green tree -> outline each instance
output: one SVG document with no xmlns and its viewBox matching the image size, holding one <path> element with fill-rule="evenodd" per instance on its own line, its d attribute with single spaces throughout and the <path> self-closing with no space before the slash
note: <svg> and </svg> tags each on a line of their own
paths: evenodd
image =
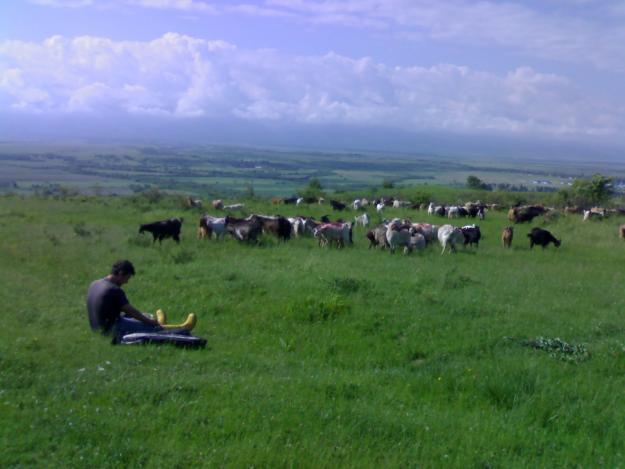
<svg viewBox="0 0 625 469">
<path fill-rule="evenodd" d="M 311 178 L 308 183 L 306 187 L 301 190 L 301 195 L 306 197 L 315 196 L 319 196 L 323 194 L 323 188 L 321 183 L 319 179 L 315 178 Z"/>
<path fill-rule="evenodd" d="M 570 189 L 566 188 L 561 188 L 563 189 L 558 190 L 556 194 L 556 201 L 559 206 L 566 206 L 570 205 L 573 199 L 572 191 Z"/>
<path fill-rule="evenodd" d="M 245 192 L 244 190 L 245 198 L 248 199 L 254 199 L 256 198 L 256 194 L 254 188 L 253 182 L 252 181 L 248 181 L 245 186 Z"/>
<path fill-rule="evenodd" d="M 382 188 L 387 189 L 391 189 L 395 187 L 395 185 L 393 181 L 389 179 L 384 179 L 382 182 Z"/>
<path fill-rule="evenodd" d="M 607 202 L 614 194 L 614 190 L 612 182 L 612 178 L 606 177 L 598 173 L 593 175 L 590 179 L 576 179 L 573 183 L 571 189 L 572 194 L 577 203 L 581 205 L 595 205 Z"/>
<path fill-rule="evenodd" d="M 486 183 L 476 176 L 472 175 L 467 176 L 467 180 L 466 184 L 469 189 L 482 190 L 486 190 L 488 187 Z"/>
<path fill-rule="evenodd" d="M 153 204 L 158 203 L 163 199 L 165 195 L 163 191 L 162 191 L 157 187 L 151 187 L 145 190 L 141 194 L 148 202 Z"/>
</svg>

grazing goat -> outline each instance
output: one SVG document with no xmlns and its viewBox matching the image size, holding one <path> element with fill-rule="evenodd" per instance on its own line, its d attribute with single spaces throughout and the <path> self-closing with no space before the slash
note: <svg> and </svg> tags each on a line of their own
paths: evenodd
<svg viewBox="0 0 625 469">
<path fill-rule="evenodd" d="M 369 217 L 367 213 L 362 213 L 364 214 L 355 217 L 354 220 L 354 224 L 357 226 L 361 226 L 366 227 L 368 226 L 370 221 Z"/>
<path fill-rule="evenodd" d="M 474 244 L 479 248 L 479 242 L 481 238 L 481 232 L 479 226 L 474 224 L 468 225 L 462 227 L 461 229 L 464 236 L 464 246 L 469 245 L 470 247 Z"/>
<path fill-rule="evenodd" d="M 607 216 L 605 211 L 599 211 L 591 209 L 592 210 L 584 210 L 583 213 L 583 221 L 586 221 L 592 219 L 602 219 Z"/>
<path fill-rule="evenodd" d="M 450 225 L 444 225 L 439 228 L 438 233 L 438 237 L 439 241 L 442 246 L 442 250 L 441 255 L 445 253 L 447 246 L 450 246 L 450 252 L 455 254 L 456 250 L 456 244 L 464 244 L 465 238 L 463 233 L 461 229 L 457 227 Z"/>
<path fill-rule="evenodd" d="M 447 217 L 450 218 L 467 217 L 469 213 L 467 209 L 463 207 L 457 206 L 452 206 L 447 209 Z"/>
<path fill-rule="evenodd" d="M 171 218 L 169 219 L 140 225 L 139 231 L 140 235 L 146 231 L 151 233 L 153 236 L 153 245 L 157 239 L 161 245 L 163 239 L 170 237 L 179 244 L 180 240 L 179 237 L 183 220 L 183 218 Z"/>
<path fill-rule="evenodd" d="M 196 199 L 190 196 L 189 195 L 186 199 L 186 203 L 187 207 L 192 208 L 200 208 L 202 207 L 202 203 L 201 199 Z"/>
<path fill-rule="evenodd" d="M 330 204 L 333 210 L 341 211 L 345 209 L 346 207 L 347 206 L 343 203 L 335 200 L 330 200 Z"/>
<path fill-rule="evenodd" d="M 438 226 L 433 224 L 425 223 L 415 223 L 412 225 L 416 233 L 423 235 L 427 243 L 433 242 L 437 239 L 438 231 Z"/>
<path fill-rule="evenodd" d="M 506 226 L 503 231 L 501 236 L 502 242 L 504 248 L 510 248 L 513 238 L 513 227 L 509 226 Z"/>
<path fill-rule="evenodd" d="M 302 217 L 303 222 L 302 229 L 302 234 L 305 235 L 310 236 L 314 236 L 314 231 L 317 227 L 321 225 L 321 223 L 316 221 L 311 217 Z"/>
<path fill-rule="evenodd" d="M 291 217 L 287 218 L 291 226 L 291 236 L 298 237 L 304 234 L 304 219 L 301 217 Z"/>
<path fill-rule="evenodd" d="M 335 242 L 337 247 L 341 248 L 348 244 L 353 244 L 352 233 L 352 227 L 350 223 L 339 223 L 336 222 L 332 223 L 325 223 L 314 229 L 314 237 L 317 238 L 320 247 L 330 245 Z"/>
<path fill-rule="evenodd" d="M 455 206 L 449 206 L 447 210 L 447 217 L 450 219 L 454 218 L 458 218 L 460 216 L 459 213 L 459 207 Z"/>
<path fill-rule="evenodd" d="M 394 223 L 390 223 L 387 227 L 386 236 L 387 241 L 390 248 L 390 252 L 394 253 L 395 249 L 400 246 L 404 246 L 404 254 L 406 254 L 412 250 L 411 239 L 415 232 L 411 225 L 409 228 L 404 225 Z"/>
<path fill-rule="evenodd" d="M 526 206 L 515 207 L 511 208 L 508 213 L 508 217 L 509 221 L 516 223 L 521 223 L 530 221 L 537 216 L 544 214 L 547 210 L 541 205 L 530 205 Z"/>
<path fill-rule="evenodd" d="M 436 206 L 434 209 L 433 213 L 436 215 L 444 217 L 446 216 L 447 210 L 445 206 Z"/>
<path fill-rule="evenodd" d="M 425 237 L 422 234 L 418 233 L 414 233 L 411 238 L 410 243 L 411 249 L 420 251 L 425 249 L 427 244 Z"/>
<path fill-rule="evenodd" d="M 252 215 L 249 219 L 240 219 L 230 216 L 225 217 L 226 228 L 229 233 L 239 241 L 254 242 L 255 244 L 258 240 L 258 236 L 262 233 L 262 222 L 256 215 Z"/>
<path fill-rule="evenodd" d="M 484 211 L 487 206 L 479 201 L 477 202 L 467 202 L 464 207 L 467 212 L 467 216 L 474 218 L 477 216 L 483 219 L 484 215 Z"/>
<path fill-rule="evenodd" d="M 229 211 L 240 210 L 244 208 L 244 204 L 242 203 L 238 203 L 236 204 L 226 205 L 222 208 L 226 211 Z"/>
<path fill-rule="evenodd" d="M 226 227 L 225 218 L 220 218 L 214 217 L 210 215 L 205 215 L 200 218 L 198 232 L 198 238 L 200 239 L 211 238 L 214 232 L 217 238 L 218 239 L 224 236 L 227 232 Z"/>
<path fill-rule="evenodd" d="M 384 248 L 388 247 L 388 243 L 386 237 L 386 233 L 387 227 L 383 223 L 372 230 L 369 230 L 366 235 L 367 239 L 370 241 L 369 250 L 373 247 L 380 247 Z"/>
<path fill-rule="evenodd" d="M 531 230 L 531 232 L 527 235 L 530 240 L 530 249 L 532 249 L 534 245 L 539 245 L 543 247 L 543 250 L 551 241 L 555 247 L 559 247 L 561 245 L 561 241 L 555 238 L 549 231 L 536 227 Z"/>
<path fill-rule="evenodd" d="M 399 200 L 394 200 L 393 203 L 393 207 L 396 208 L 404 208 L 408 207 L 412 205 L 409 201 Z"/>
<path fill-rule="evenodd" d="M 567 206 L 564 208 L 564 212 L 567 214 L 579 214 L 583 213 L 583 209 L 581 207 L 575 206 Z"/>
<path fill-rule="evenodd" d="M 292 226 L 288 219 L 279 215 L 277 216 L 270 216 L 254 215 L 261 220 L 263 232 L 272 234 L 282 241 L 288 241 L 291 237 Z M 248 220 L 252 219 L 248 216 Z"/>
</svg>

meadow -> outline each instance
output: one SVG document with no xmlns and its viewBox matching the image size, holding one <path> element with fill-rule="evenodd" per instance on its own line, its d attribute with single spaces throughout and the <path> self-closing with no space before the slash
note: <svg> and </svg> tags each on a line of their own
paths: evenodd
<svg viewBox="0 0 625 469">
<path fill-rule="evenodd" d="M 177 198 L 81 196 L 53 198 L 0 196 L 0 290 L 4 308 L 0 347 L 0 467 L 374 467 L 620 467 L 625 457 L 625 406 L 620 398 L 625 381 L 625 354 L 623 241 L 616 236 L 620 218 L 583 223 L 580 215 L 516 226 L 512 250 L 503 250 L 498 235 L 508 223 L 505 212 L 489 212 L 481 225 L 483 238 L 479 248 L 441 256 L 439 245 L 405 256 L 368 248 L 362 227 L 355 231 L 353 248 L 320 249 L 313 239 L 302 238 L 283 243 L 264 237 L 259 246 L 242 245 L 230 238 L 219 242 L 196 239 L 198 210 L 184 209 Z M 84 297 L 90 282 L 107 274 L 113 261 L 126 257 L 136 265 L 137 274 L 124 289 L 134 305 L 148 313 L 162 307 L 173 322 L 194 311 L 200 319 L 194 333 L 209 340 L 206 349 L 189 350 L 166 346 L 112 346 L 109 339 L 89 330 Z M 172 216 L 185 217 L 180 246 L 167 239 L 160 247 L 137 233 L 138 224 Z M 272 205 L 263 199 L 247 200 L 245 212 L 320 215 L 332 212 L 327 205 L 301 208 Z M 562 247 L 529 250 L 526 234 L 532 226 L 545 226 L 562 240 Z M 415 221 L 442 222 L 422 211 L 391 209 L 384 216 L 408 216 Z"/>
<path fill-rule="evenodd" d="M 0 142 L 0 193 L 10 191 L 22 194 L 51 193 L 60 186 L 92 194 L 130 194 L 152 187 L 187 193 L 204 198 L 254 194 L 262 196 L 290 196 L 300 191 L 314 177 L 324 188 L 336 191 L 364 190 L 388 182 L 397 187 L 411 187 L 425 184 L 464 187 L 469 175 L 477 175 L 487 183 L 521 185 L 529 189 L 557 189 L 568 186 L 575 177 L 589 177 L 596 172 L 606 173 L 622 184 L 625 179 L 625 166 L 622 161 L 601 161 L 598 156 L 591 161 L 561 160 L 545 158 L 524 159 L 426 154 L 408 154 L 337 151 L 327 152 L 282 148 L 276 149 L 206 145 L 181 145 L 173 146 L 67 143 L 20 143 Z"/>
</svg>

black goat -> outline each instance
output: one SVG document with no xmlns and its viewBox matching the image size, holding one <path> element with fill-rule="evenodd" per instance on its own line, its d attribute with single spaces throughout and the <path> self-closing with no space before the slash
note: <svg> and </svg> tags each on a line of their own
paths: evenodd
<svg viewBox="0 0 625 469">
<path fill-rule="evenodd" d="M 146 231 L 151 233 L 153 237 L 153 245 L 157 239 L 161 243 L 163 239 L 171 237 L 171 238 L 178 243 L 180 242 L 179 234 L 180 236 L 181 226 L 183 222 L 183 218 L 171 218 L 169 219 L 140 225 L 139 231 L 140 235 Z"/>
<path fill-rule="evenodd" d="M 531 230 L 531 232 L 527 235 L 530 240 L 530 250 L 535 245 L 539 245 L 543 247 L 543 249 L 551 242 L 553 242 L 554 246 L 558 248 L 561 244 L 561 241 L 555 238 L 549 231 L 536 227 Z"/>
</svg>

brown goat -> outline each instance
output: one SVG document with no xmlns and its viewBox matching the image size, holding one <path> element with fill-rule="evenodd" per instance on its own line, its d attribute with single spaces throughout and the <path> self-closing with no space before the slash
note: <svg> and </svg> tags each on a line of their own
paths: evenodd
<svg viewBox="0 0 625 469">
<path fill-rule="evenodd" d="M 625 239 L 625 224 L 621 224 L 619 228 L 619 236 L 621 239 Z"/>
<path fill-rule="evenodd" d="M 505 227 L 502 233 L 502 237 L 501 237 L 504 249 L 505 248 L 510 248 L 511 246 L 512 241 L 513 237 L 513 228 L 510 226 L 506 226 L 508 227 Z"/>
<path fill-rule="evenodd" d="M 509 221 L 516 223 L 530 222 L 537 216 L 544 214 L 547 210 L 541 205 L 529 205 L 516 207 L 511 208 L 508 213 L 508 217 Z"/>
</svg>

